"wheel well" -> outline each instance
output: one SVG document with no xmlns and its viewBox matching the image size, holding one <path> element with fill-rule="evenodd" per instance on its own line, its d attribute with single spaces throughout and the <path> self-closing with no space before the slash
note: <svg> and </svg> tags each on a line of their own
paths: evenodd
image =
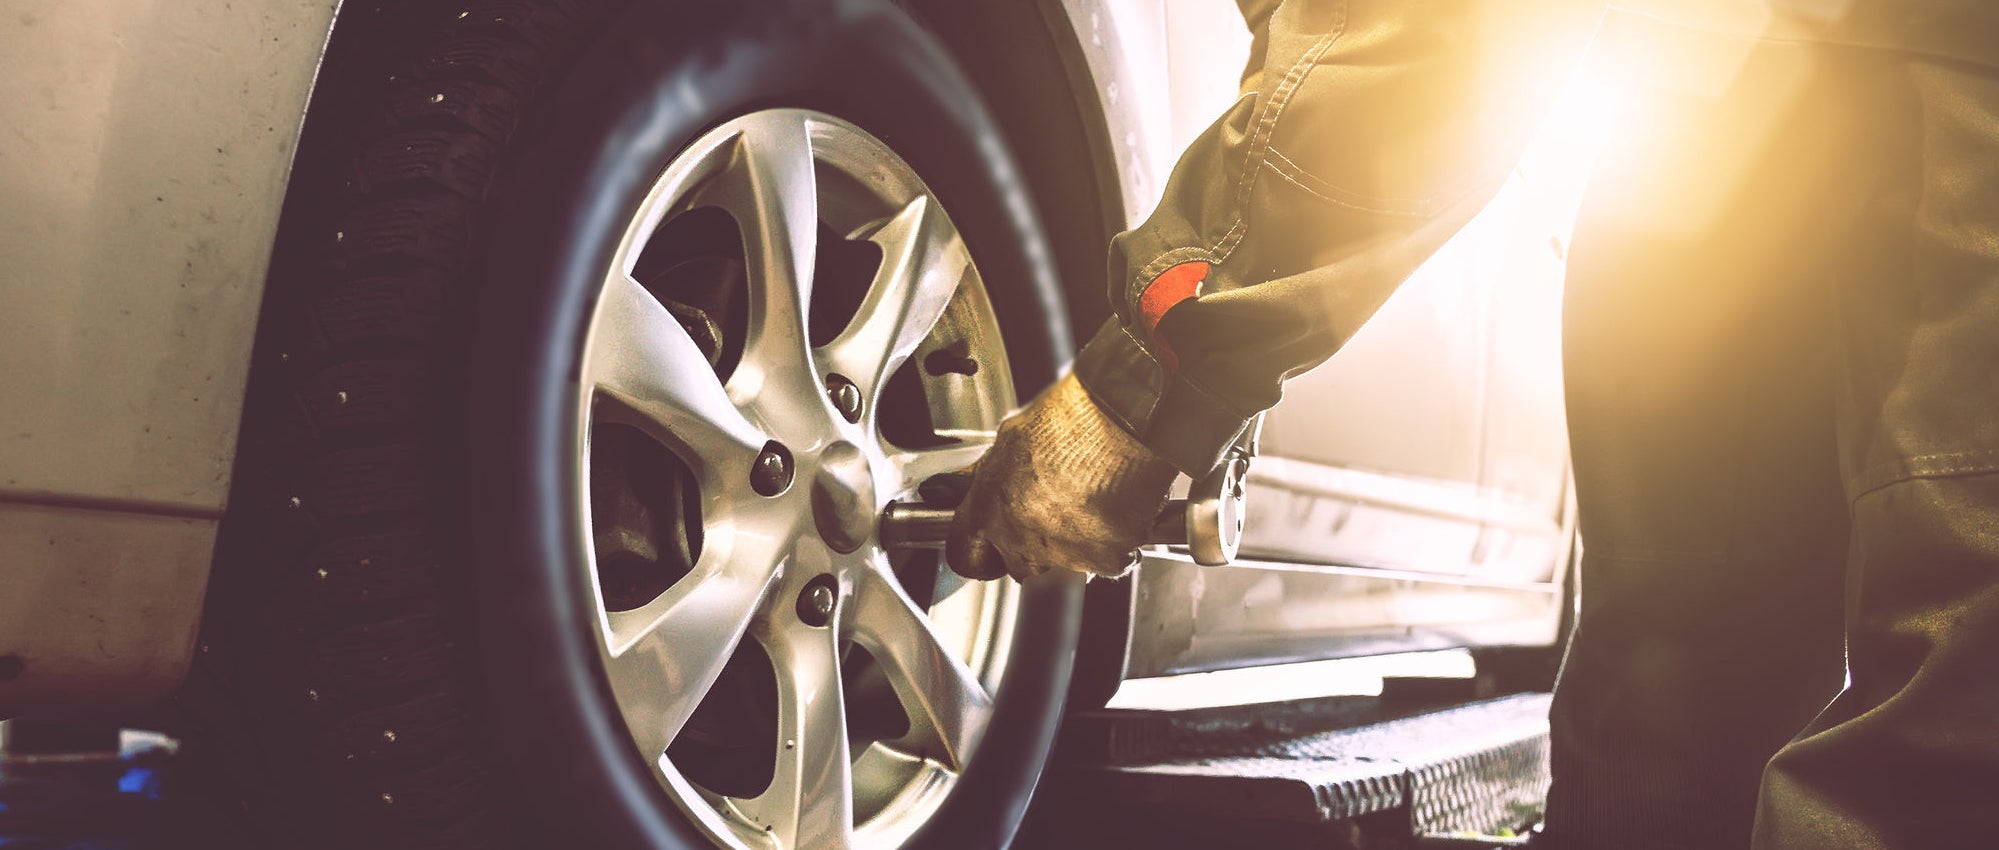
<svg viewBox="0 0 1999 850">
<path fill-rule="evenodd" d="M 900 4 L 945 44 L 979 91 L 1026 176 L 1033 206 L 1043 222 L 1059 273 L 1073 339 L 1084 342 L 1110 314 L 1103 280 L 1109 239 L 1124 228 L 1125 214 L 1117 181 L 1118 172 L 1105 119 L 1094 98 L 1095 82 L 1083 64 L 1082 51 L 1057 2 L 964 2 L 960 0 L 898 0 Z"/>
<path fill-rule="evenodd" d="M 965 2 L 961 0 L 891 0 L 942 42 L 979 92 L 1026 179 L 1029 200 L 1043 225 L 1061 287 L 1068 338 L 1082 344 L 1110 314 L 1104 281 L 1108 240 L 1125 227 L 1126 217 L 1111 138 L 1095 94 L 1097 83 L 1084 63 L 1082 47 L 1057 0 Z M 311 99 L 293 173 L 307 173 L 328 156 L 342 135 L 340 124 L 386 82 L 347 71 L 381 53 L 397 51 L 424 29 L 408 22 L 437 4 L 364 8 L 350 4 L 338 12 L 317 87 Z M 1069 698 L 1070 706 L 1101 707 L 1122 681 L 1127 653 L 1134 587 L 1130 578 L 1118 582 L 1094 581 L 1086 588 L 1083 620 Z M 280 235 L 327 229 L 293 221 L 312 215 L 288 206 Z"/>
<path fill-rule="evenodd" d="M 1119 171 L 1104 116 L 1095 99 L 1096 82 L 1084 64 L 1082 49 L 1057 1 L 965 3 L 961 0 L 898 0 L 900 4 L 946 45 L 980 92 L 1023 170 L 1034 207 L 1042 222 L 1058 269 L 1073 340 L 1084 343 L 1111 313 L 1105 283 L 1107 246 L 1127 220 L 1118 179 Z M 1135 579 L 1089 583 L 1069 699 L 1070 708 L 1102 707 L 1123 679 L 1128 648 Z"/>
</svg>

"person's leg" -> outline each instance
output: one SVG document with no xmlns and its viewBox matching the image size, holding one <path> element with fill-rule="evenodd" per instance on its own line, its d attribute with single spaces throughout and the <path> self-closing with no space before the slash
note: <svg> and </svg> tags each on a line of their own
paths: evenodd
<svg viewBox="0 0 1999 850">
<path fill-rule="evenodd" d="M 1625 123 L 1594 177 L 1571 253 L 1565 324 L 1565 367 L 1583 546 L 1580 616 L 1556 690 L 1552 718 L 1552 775 L 1545 829 L 1557 848 L 1729 850 L 1748 846 L 1760 774 L 1768 758 L 1838 691 L 1841 679 L 1841 586 L 1848 525 L 1836 464 L 1830 310 L 1821 284 L 1837 205 L 1822 179 L 1842 153 L 1822 135 L 1823 115 L 1811 52 L 1797 47 L 1654 43 L 1636 37 L 1616 45 L 1642 58 L 1641 69 L 1671 68 L 1670 81 L 1640 73 L 1619 81 L 1627 99 Z"/>
<path fill-rule="evenodd" d="M 1765 779 L 1754 845 L 1761 850 L 1834 850 L 1838 848 L 1987 848 L 1999 846 L 1999 69 L 1928 61 L 1900 54 L 1848 52 L 1844 95 L 1860 114 L 1856 123 L 1880 146 L 1863 178 L 1877 182 L 1861 221 L 1867 251 L 1837 275 L 1844 366 L 1838 432 L 1855 533 L 1847 630 L 1850 685 L 1809 729 L 1774 758 Z"/>
</svg>

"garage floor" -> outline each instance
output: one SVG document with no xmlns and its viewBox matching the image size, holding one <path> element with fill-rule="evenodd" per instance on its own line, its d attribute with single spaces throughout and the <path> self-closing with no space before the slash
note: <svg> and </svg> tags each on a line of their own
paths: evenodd
<svg viewBox="0 0 1999 850">
<path fill-rule="evenodd" d="M 1393 676 L 1415 669 L 1371 670 L 1343 696 L 1259 692 L 1197 676 L 1195 692 L 1257 696 L 1261 703 L 1199 707 L 1162 690 L 1149 703 L 1072 713 L 1017 841 L 1018 850 L 1088 850 L 1109 846 L 1142 846 L 1161 850 L 1385 848 L 1403 844 L 1411 828 L 1492 830 L 1492 805 L 1532 808 L 1502 815 L 1535 818 L 1546 781 L 1545 694 L 1475 693 L 1468 658 L 1459 670 L 1415 670 L 1429 677 Z M 18 723 L 0 724 L 0 850 L 265 850 L 240 832 L 240 802 L 211 795 L 171 740 L 159 734 Z M 1298 812 L 1297 801 L 1346 801 L 1337 812 Z M 1532 749 L 1520 766 L 1498 756 Z M 1368 802 L 1389 791 L 1401 796 Z"/>
<path fill-rule="evenodd" d="M 230 848 L 244 845 L 225 834 L 229 820 L 176 770 L 175 742 L 151 733 L 124 732 L 115 740 L 99 732 L 39 727 L 25 729 L 9 725 L 7 754 L 0 756 L 0 846 L 10 850 L 180 850 L 184 848 Z"/>
<path fill-rule="evenodd" d="M 123 752 L 74 752 L 8 756 L 0 761 L 0 849 L 17 850 L 234 850 L 255 844 L 228 832 L 229 813 L 212 805 L 190 779 L 177 773 L 171 742 L 152 737 L 128 738 Z M 1269 848 L 1341 846 L 1322 829 L 1236 823 L 1198 818 L 1180 818 L 1167 825 L 1157 813 L 1067 794 L 1058 799 L 1045 795 L 1035 803 L 1016 850 L 1068 850 L 1103 846 L 1092 839 L 1105 832 L 1105 823 L 1121 822 L 1132 826 L 1118 837 L 1142 846 L 1164 850 L 1253 846 Z"/>
<path fill-rule="evenodd" d="M 203 799 L 200 787 L 178 772 L 171 742 L 152 738 L 130 739 L 122 752 L 71 752 L 8 756 L 0 760 L 0 849 L 19 850 L 247 850 L 256 844 L 229 832 L 230 813 Z M 1105 821 L 1123 821 L 1136 827 L 1120 837 L 1163 850 L 1182 848 L 1337 846 L 1318 831 L 1308 835 L 1294 828 L 1273 829 L 1198 819 L 1181 819 L 1167 827 L 1155 815 L 1085 799 L 1038 800 L 1016 850 L 1068 850 L 1101 845 L 1084 837 L 1102 833 Z"/>
</svg>

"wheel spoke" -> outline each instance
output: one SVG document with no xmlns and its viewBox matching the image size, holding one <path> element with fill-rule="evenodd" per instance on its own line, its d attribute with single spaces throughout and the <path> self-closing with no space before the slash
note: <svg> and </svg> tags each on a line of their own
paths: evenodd
<svg viewBox="0 0 1999 850">
<path fill-rule="evenodd" d="M 666 442 L 679 445 L 688 461 L 711 463 L 753 457 L 766 440 L 730 400 L 706 358 L 677 320 L 640 284 L 619 272 L 606 281 L 589 340 L 586 378 L 599 392 L 609 395 L 637 414 L 638 424 Z"/>
<path fill-rule="evenodd" d="M 755 370 L 748 378 L 784 373 L 809 362 L 806 320 L 811 297 L 818 237 L 818 193 L 809 128 L 803 121 L 781 116 L 763 116 L 746 124 L 737 140 L 736 159 L 703 197 L 730 212 L 744 232 L 748 263 L 750 324 L 743 361 Z"/>
<path fill-rule="evenodd" d="M 693 572 L 644 607 L 609 614 L 610 631 L 606 670 L 636 743 L 649 758 L 656 758 L 665 750 L 716 681 L 740 641 L 777 570 L 734 570 L 717 557 L 713 563 L 698 564 Z"/>
<path fill-rule="evenodd" d="M 861 389 L 871 411 L 883 383 L 910 355 L 935 326 L 972 266 L 962 239 L 933 199 L 918 195 L 869 238 L 883 249 L 882 263 L 853 321 L 825 348 L 832 370 L 849 377 Z"/>
<path fill-rule="evenodd" d="M 763 795 L 739 803 L 740 810 L 776 835 L 784 848 L 844 848 L 852 845 L 853 784 L 837 642 L 839 631 L 836 622 L 832 628 L 814 628 L 794 623 L 777 630 L 765 643 L 778 674 L 778 747 L 773 782 Z"/>
<path fill-rule="evenodd" d="M 931 448 L 899 451 L 890 455 L 890 459 L 899 471 L 898 493 L 907 493 L 929 478 L 939 474 L 962 471 L 970 467 L 982 457 L 991 446 L 993 434 L 981 432 L 954 432 L 959 442 Z"/>
<path fill-rule="evenodd" d="M 887 145 L 837 117 L 795 109 L 769 109 L 733 118 L 697 138 L 667 164 L 621 238 L 585 344 L 578 422 L 637 428 L 680 457 L 696 486 L 667 481 L 678 500 L 647 499 L 658 458 L 651 452 L 626 464 L 614 455 L 630 434 L 586 427 L 579 445 L 586 472 L 632 477 L 630 492 L 606 480 L 577 510 L 604 520 L 605 570 L 589 577 L 599 589 L 600 659 L 630 734 L 676 804 L 727 843 L 776 850 L 847 850 L 857 842 L 896 843 L 920 828 L 975 751 L 992 717 L 992 697 L 980 679 L 1008 657 L 1017 596 L 958 592 L 948 575 L 913 600 L 860 522 L 937 474 L 964 470 L 986 453 L 999 423 L 1016 402 L 998 323 L 964 240 L 916 174 Z M 716 210 L 728 213 L 741 237 L 743 267 L 711 281 L 664 273 L 704 230 L 671 224 L 688 212 L 722 227 Z M 645 585 L 630 558 L 652 558 L 662 520 L 698 522 L 703 534 L 671 538 L 699 557 L 680 579 Z M 739 757 L 737 732 L 756 727 L 751 746 L 771 735 L 772 781 L 755 795 L 706 759 Z M 930 427 L 906 449 L 888 438 L 921 413 Z M 784 470 L 757 458 L 772 440 L 783 440 Z M 850 243 L 863 238 L 882 250 L 877 267 Z M 881 687 L 885 681 L 908 720 L 906 733 Z M 745 723 L 709 723 L 710 715 L 739 710 Z M 846 687 L 855 687 L 855 730 L 849 730 Z M 839 587 L 829 616 L 819 586 Z M 824 281 L 817 278 L 821 238 L 829 258 Z M 907 420 L 876 419 L 884 403 Z"/>
<path fill-rule="evenodd" d="M 941 642 L 928 620 L 890 574 L 886 562 L 877 562 L 875 568 L 858 574 L 851 622 L 856 640 L 877 657 L 913 722 L 910 738 L 936 747 L 934 754 L 953 767 L 961 770 L 987 725 L 992 709 L 990 696 L 958 656 Z"/>
</svg>

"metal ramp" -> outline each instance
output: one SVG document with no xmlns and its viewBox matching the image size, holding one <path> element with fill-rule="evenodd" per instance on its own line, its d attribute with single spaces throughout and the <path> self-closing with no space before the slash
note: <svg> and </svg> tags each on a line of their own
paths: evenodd
<svg viewBox="0 0 1999 850">
<path fill-rule="evenodd" d="M 1528 826 L 1537 820 L 1548 782 L 1548 694 L 1528 693 L 1466 703 L 1425 699 L 1420 695 L 1326 698 L 1289 703 L 1165 712 L 1103 710 L 1071 718 L 1034 814 L 1016 847 L 1028 850 L 1129 846 L 1172 848 L 1394 848 L 1418 835 L 1466 831 L 1491 833 Z"/>
</svg>

